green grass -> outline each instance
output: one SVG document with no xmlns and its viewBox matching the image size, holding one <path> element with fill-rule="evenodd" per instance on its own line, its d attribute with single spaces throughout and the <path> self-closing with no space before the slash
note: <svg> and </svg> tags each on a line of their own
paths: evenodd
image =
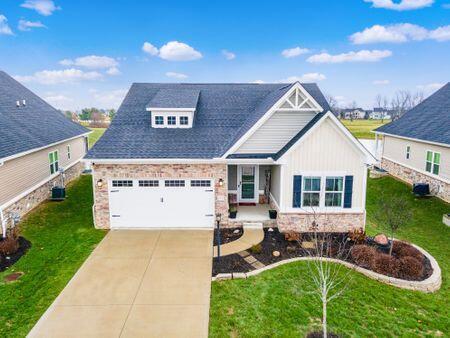
<svg viewBox="0 0 450 338">
<path fill-rule="evenodd" d="M 371 131 L 391 121 L 385 121 L 382 124 L 380 120 L 352 120 L 354 121 L 346 120 L 340 120 L 349 130 L 356 138 L 369 139 L 375 139 L 375 134 Z"/>
<path fill-rule="evenodd" d="M 94 145 L 103 134 L 105 132 L 106 128 L 88 128 L 90 129 L 94 132 L 90 133 L 88 137 L 89 147 L 90 148 Z"/>
<path fill-rule="evenodd" d="M 435 198 L 425 199 L 415 199 L 410 192 L 410 187 L 389 177 L 368 181 L 367 210 L 367 230 L 370 235 L 384 230 L 383 225 L 375 222 L 373 215 L 382 191 L 391 196 L 399 195 L 406 199 L 414 214 L 414 218 L 409 224 L 399 231 L 396 237 L 413 242 L 424 248 L 436 258 L 442 270 L 443 284 L 438 292 L 431 294 L 404 290 L 383 284 L 354 272 L 347 292 L 341 297 L 329 304 L 329 329 L 345 336 L 362 337 L 385 337 L 444 336 L 450 332 L 450 316 L 448 302 L 450 298 L 449 286 L 450 250 L 450 229 L 441 223 L 442 215 L 450 210 L 450 205 Z M 245 280 L 213 282 L 210 315 L 210 337 L 301 337 L 311 330 L 319 327 L 321 315 L 321 305 L 313 296 L 302 291 L 311 290 L 311 281 L 305 261 L 285 265 Z"/>
<path fill-rule="evenodd" d="M 67 199 L 63 202 L 45 202 L 32 211 L 21 223 L 20 228 L 23 236 L 33 243 L 31 249 L 13 266 L 0 274 L 0 337 L 24 337 L 57 296 L 104 235 L 104 231 L 94 229 L 92 221 L 92 184 L 91 176 L 82 176 L 69 186 L 67 192 Z M 18 281 L 7 284 L 2 283 L 4 276 L 14 271 L 21 271 L 25 273 Z"/>
</svg>

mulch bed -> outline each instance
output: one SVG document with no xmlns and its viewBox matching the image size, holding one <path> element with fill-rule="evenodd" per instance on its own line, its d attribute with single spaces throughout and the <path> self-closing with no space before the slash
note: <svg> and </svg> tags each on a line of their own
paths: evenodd
<svg viewBox="0 0 450 338">
<path fill-rule="evenodd" d="M 243 272 L 248 272 L 255 269 L 241 257 L 237 254 L 233 254 L 225 256 L 218 258 L 216 256 L 213 260 L 213 264 L 212 275 L 215 276 L 220 273 Z"/>
<path fill-rule="evenodd" d="M 19 243 L 19 249 L 13 254 L 6 256 L 0 254 L 0 272 L 4 271 L 5 270 L 9 267 L 16 263 L 28 250 L 31 246 L 31 242 L 27 240 L 23 237 L 19 237 L 18 239 Z"/>
<path fill-rule="evenodd" d="M 260 245 L 260 250 L 248 250 L 252 256 L 265 265 L 271 264 L 288 259 L 297 257 L 312 256 L 315 251 L 302 248 L 298 241 L 287 241 L 284 234 L 279 232 L 278 228 L 264 228 L 264 238 Z M 215 257 L 213 264 L 213 275 L 219 273 L 242 272 L 248 272 L 255 269 L 239 255 L 235 254 L 228 256 L 222 257 L 220 264 Z M 333 246 L 343 248 L 339 257 L 331 255 L 328 257 L 335 257 L 349 262 L 358 265 L 352 258 L 350 251 L 354 243 L 347 240 L 347 233 L 335 233 L 331 235 Z M 419 277 L 415 277 L 401 276 L 402 279 L 419 281 L 424 280 L 432 274 L 431 262 L 422 254 L 422 260 L 423 274 Z M 301 241 L 311 241 L 313 234 L 307 233 L 301 233 Z M 377 252 L 385 254 L 389 251 L 389 247 L 377 247 Z M 368 239 L 367 246 L 375 246 L 369 237 Z M 400 278 L 388 271 L 384 275 Z M 277 258 L 272 253 L 277 250 L 280 254 Z M 393 257 L 400 258 L 394 254 Z M 367 266 L 361 266 L 367 268 Z"/>
<path fill-rule="evenodd" d="M 240 238 L 243 234 L 243 229 L 244 228 L 241 227 L 237 228 L 224 228 L 220 229 L 220 240 L 222 245 L 236 240 Z M 214 245 L 217 245 L 217 236 L 218 230 L 214 228 Z M 236 229 L 239 232 L 235 233 Z"/>
</svg>

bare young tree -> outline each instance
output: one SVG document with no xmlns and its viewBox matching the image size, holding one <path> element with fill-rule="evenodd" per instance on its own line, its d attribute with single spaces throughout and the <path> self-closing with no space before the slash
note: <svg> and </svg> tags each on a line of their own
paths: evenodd
<svg viewBox="0 0 450 338">
<path fill-rule="evenodd" d="M 338 102 L 334 96 L 330 94 L 326 94 L 325 97 L 329 105 L 332 112 L 336 115 L 337 111 L 338 113 L 339 107 Z"/>
<path fill-rule="evenodd" d="M 389 255 L 392 255 L 393 243 L 395 234 L 397 231 L 408 223 L 409 223 L 412 218 L 412 213 L 411 209 L 405 199 L 397 196 L 389 196 L 383 193 L 382 193 L 380 197 L 375 215 L 375 219 L 383 226 L 389 231 L 390 235 L 391 243 L 389 251 Z"/>
<path fill-rule="evenodd" d="M 309 240 L 311 245 L 311 249 L 304 249 L 305 255 L 310 257 L 308 263 L 309 275 L 312 281 L 313 289 L 312 294 L 322 303 L 322 332 L 324 338 L 328 337 L 328 306 L 331 301 L 343 295 L 350 284 L 352 270 L 338 263 L 330 262 L 328 258 L 339 260 L 347 260 L 350 253 L 349 245 L 344 236 L 338 235 L 334 232 L 324 232 L 320 231 L 322 226 L 317 222 L 317 218 L 313 212 L 313 220 L 311 224 L 311 231 Z M 330 218 L 324 221 L 330 227 Z M 328 230 L 334 228 L 332 225 Z"/>
<path fill-rule="evenodd" d="M 388 108 L 389 102 L 387 97 L 380 94 L 377 94 L 376 98 L 375 96 L 375 107 L 377 108 L 381 108 L 382 112 L 381 113 L 381 121 L 383 124 L 385 116 L 385 115 L 388 110 Z"/>
<path fill-rule="evenodd" d="M 405 112 L 411 109 L 424 100 L 424 92 L 420 91 L 413 93 L 407 90 L 398 90 L 394 95 L 391 100 L 391 107 L 395 115 L 392 117 L 398 118 L 402 116 Z"/>
</svg>

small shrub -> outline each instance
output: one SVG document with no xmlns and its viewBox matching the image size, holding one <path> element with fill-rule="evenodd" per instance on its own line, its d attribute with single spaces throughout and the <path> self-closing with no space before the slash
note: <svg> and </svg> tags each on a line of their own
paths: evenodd
<svg viewBox="0 0 450 338">
<path fill-rule="evenodd" d="M 262 253 L 262 245 L 260 244 L 256 244 L 254 245 L 249 249 L 251 253 L 255 254 L 259 254 Z"/>
<path fill-rule="evenodd" d="M 356 245 L 352 247 L 351 252 L 351 257 L 356 264 L 362 267 L 368 268 L 372 268 L 373 262 L 377 254 L 377 252 L 375 248 L 371 246 L 365 245 Z"/>
<path fill-rule="evenodd" d="M 422 253 L 418 250 L 409 244 L 404 242 L 396 241 L 394 241 L 393 248 L 393 254 L 398 258 L 408 257 L 412 257 L 414 258 L 420 262 L 422 262 L 424 257 Z"/>
<path fill-rule="evenodd" d="M 290 242 L 299 242 L 301 239 L 301 234 L 298 232 L 293 231 L 289 231 L 284 234 L 285 240 L 289 241 Z"/>
<path fill-rule="evenodd" d="M 1 240 L 0 241 L 0 254 L 5 255 L 9 255 L 13 254 L 18 251 L 20 245 L 19 244 L 18 238 L 15 236 L 11 236 L 11 235 Z"/>
<path fill-rule="evenodd" d="M 421 261 L 411 256 L 407 256 L 399 259 L 400 267 L 400 277 L 404 279 L 418 279 L 423 276 L 424 269 L 423 265 Z"/>
<path fill-rule="evenodd" d="M 348 238 L 353 242 L 356 244 L 364 244 L 366 241 L 367 237 L 364 230 L 361 228 L 357 229 L 355 229 L 349 232 L 348 234 Z"/>
<path fill-rule="evenodd" d="M 398 259 L 388 254 L 380 253 L 378 251 L 373 262 L 372 269 L 374 271 L 381 274 L 394 277 L 399 277 L 400 271 L 400 263 Z"/>
</svg>

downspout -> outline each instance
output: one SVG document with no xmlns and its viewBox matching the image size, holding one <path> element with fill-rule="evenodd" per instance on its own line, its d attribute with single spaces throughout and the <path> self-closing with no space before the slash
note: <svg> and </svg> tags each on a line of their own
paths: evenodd
<svg viewBox="0 0 450 338">
<path fill-rule="evenodd" d="M 2 209 L 0 207 L 0 219 L 2 230 L 2 238 L 5 238 L 6 236 L 6 224 L 7 220 L 6 220 Z"/>
</svg>

